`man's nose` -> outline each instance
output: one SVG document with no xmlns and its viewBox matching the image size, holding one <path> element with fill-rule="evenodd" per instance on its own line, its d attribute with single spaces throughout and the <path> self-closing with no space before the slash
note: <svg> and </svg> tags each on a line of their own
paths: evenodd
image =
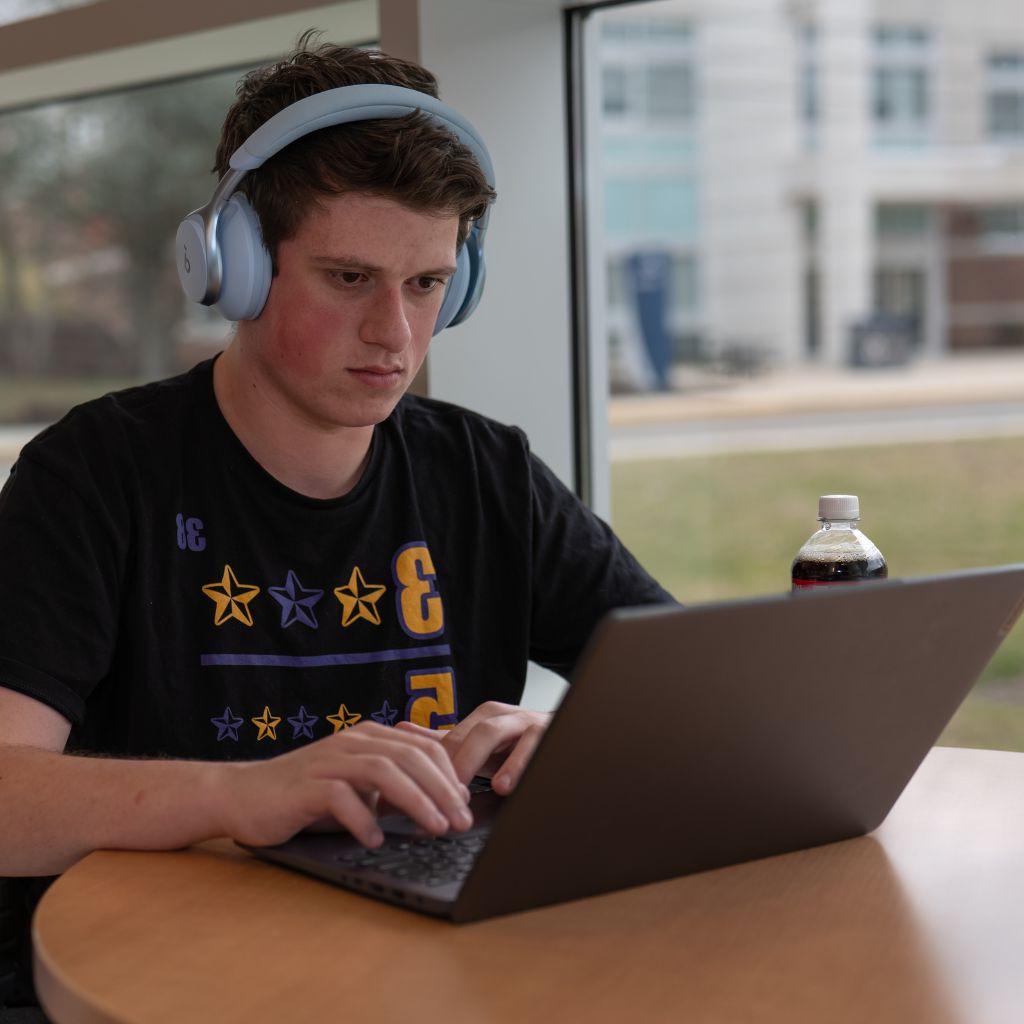
<svg viewBox="0 0 1024 1024">
<path fill-rule="evenodd" d="M 407 347 L 411 337 L 411 332 L 404 305 L 401 287 L 396 288 L 382 288 L 373 297 L 363 319 L 360 330 L 360 337 L 363 343 L 377 345 L 395 351 L 400 351 Z"/>
</svg>

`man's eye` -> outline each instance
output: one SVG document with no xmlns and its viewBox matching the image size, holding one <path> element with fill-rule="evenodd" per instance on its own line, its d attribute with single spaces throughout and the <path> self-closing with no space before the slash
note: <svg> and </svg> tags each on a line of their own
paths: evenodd
<svg viewBox="0 0 1024 1024">
<path fill-rule="evenodd" d="M 362 272 L 346 271 L 331 271 L 331 276 L 342 283 L 348 285 L 354 285 L 359 283 L 359 279 L 363 277 Z M 435 291 L 438 285 L 444 287 L 445 281 L 436 277 L 426 276 L 422 276 L 417 279 L 417 284 L 421 291 L 426 292 L 430 292 Z"/>
</svg>

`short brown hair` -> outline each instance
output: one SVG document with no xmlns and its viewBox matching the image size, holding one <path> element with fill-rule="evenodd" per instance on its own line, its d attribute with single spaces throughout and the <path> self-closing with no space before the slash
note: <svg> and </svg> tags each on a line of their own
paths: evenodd
<svg viewBox="0 0 1024 1024">
<path fill-rule="evenodd" d="M 392 199 L 417 212 L 459 216 L 457 247 L 461 248 L 475 219 L 479 219 L 497 196 L 472 153 L 454 134 L 420 111 L 400 117 L 355 122 L 324 128 L 294 141 L 246 176 L 239 185 L 259 217 L 264 243 L 275 265 L 278 244 L 294 236 L 309 211 L 318 205 L 318 197 L 353 191 Z M 222 177 L 232 154 L 250 134 L 283 108 L 307 96 L 338 87 L 359 84 L 391 84 L 438 96 L 438 79 L 421 65 L 374 50 L 329 44 L 311 45 L 320 32 L 310 29 L 300 37 L 293 52 L 276 63 L 246 73 L 236 89 L 237 98 L 225 117 L 216 154 L 215 172 Z"/>
</svg>

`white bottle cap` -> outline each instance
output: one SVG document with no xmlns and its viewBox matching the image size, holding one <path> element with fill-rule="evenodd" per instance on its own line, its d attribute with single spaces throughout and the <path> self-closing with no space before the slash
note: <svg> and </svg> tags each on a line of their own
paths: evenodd
<svg viewBox="0 0 1024 1024">
<path fill-rule="evenodd" d="M 837 495 L 826 495 L 819 497 L 818 510 L 818 519 L 834 521 L 839 520 L 859 520 L 859 498 L 855 495 Z"/>
</svg>

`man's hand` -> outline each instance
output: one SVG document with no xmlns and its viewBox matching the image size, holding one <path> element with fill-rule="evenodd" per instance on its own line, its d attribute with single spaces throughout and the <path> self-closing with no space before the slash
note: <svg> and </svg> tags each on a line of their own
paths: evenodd
<svg viewBox="0 0 1024 1024">
<path fill-rule="evenodd" d="M 460 782 L 467 783 L 477 774 L 491 776 L 493 790 L 503 796 L 512 793 L 551 719 L 551 714 L 525 710 L 516 706 L 491 701 L 480 705 L 461 722 L 446 732 L 430 730 L 408 722 L 399 722 L 395 728 L 408 735 L 418 735 L 442 745 L 449 755 Z"/>
<path fill-rule="evenodd" d="M 469 791 L 459 780 L 447 750 L 429 736 L 430 730 L 408 731 L 366 722 L 288 753 L 264 761 L 238 762 L 220 764 L 213 782 L 225 836 L 253 845 L 273 845 L 284 841 L 306 827 L 332 820 L 347 828 L 366 847 L 376 847 L 384 840 L 375 818 L 378 800 L 408 815 L 425 830 L 439 836 L 451 827 L 463 832 L 473 824 L 467 806 Z"/>
</svg>

